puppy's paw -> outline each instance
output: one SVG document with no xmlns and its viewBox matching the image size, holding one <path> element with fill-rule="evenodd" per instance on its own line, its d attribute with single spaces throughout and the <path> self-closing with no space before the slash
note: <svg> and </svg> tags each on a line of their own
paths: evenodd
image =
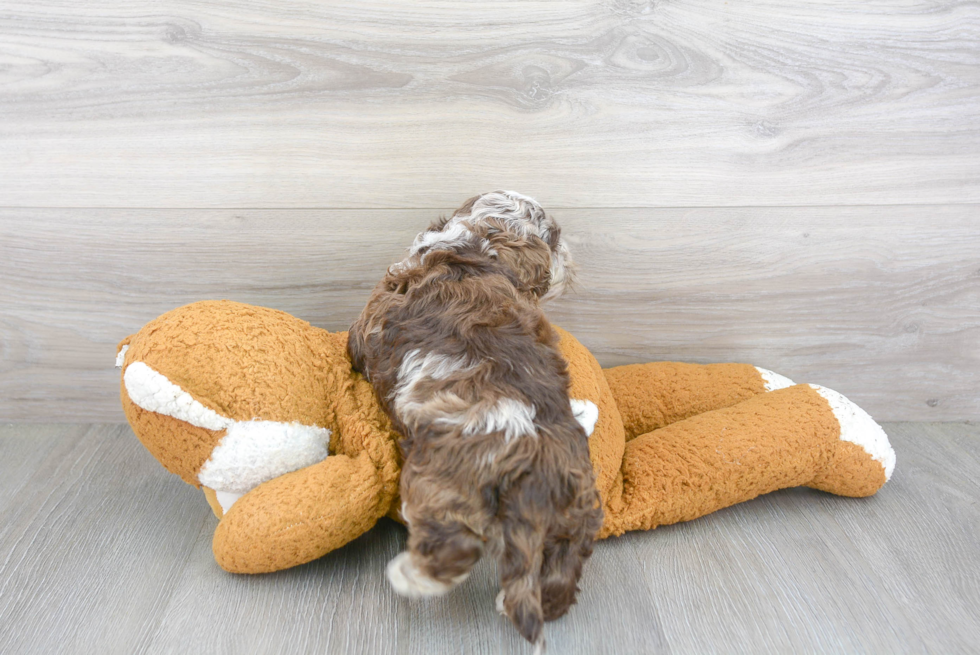
<svg viewBox="0 0 980 655">
<path fill-rule="evenodd" d="M 589 400 L 571 399 L 570 401 L 573 414 L 585 431 L 587 436 L 591 436 L 599 417 L 599 411 L 596 405 Z"/>
<path fill-rule="evenodd" d="M 506 611 L 504 606 L 505 596 L 505 592 L 502 588 L 498 593 L 495 600 L 495 604 L 497 612 L 502 615 L 506 616 Z"/>
<path fill-rule="evenodd" d="M 416 567 L 411 560 L 410 553 L 406 551 L 401 553 L 391 560 L 385 569 L 389 582 L 396 593 L 411 598 L 417 598 L 439 596 L 448 592 L 454 586 L 432 578 Z"/>
</svg>

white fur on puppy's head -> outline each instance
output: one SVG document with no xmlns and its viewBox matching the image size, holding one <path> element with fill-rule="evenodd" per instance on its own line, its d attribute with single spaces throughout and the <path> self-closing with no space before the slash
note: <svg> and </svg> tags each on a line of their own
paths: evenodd
<svg viewBox="0 0 980 655">
<path fill-rule="evenodd" d="M 560 233 L 560 227 L 544 210 L 538 202 L 532 198 L 513 191 L 494 191 L 477 196 L 466 203 L 458 210 L 447 223 L 445 228 L 463 221 L 476 224 L 494 219 L 507 226 L 508 230 L 522 237 L 537 236 L 549 246 L 551 258 L 550 271 L 550 285 L 542 300 L 547 300 L 560 296 L 572 282 L 574 266 L 570 252 Z"/>
</svg>

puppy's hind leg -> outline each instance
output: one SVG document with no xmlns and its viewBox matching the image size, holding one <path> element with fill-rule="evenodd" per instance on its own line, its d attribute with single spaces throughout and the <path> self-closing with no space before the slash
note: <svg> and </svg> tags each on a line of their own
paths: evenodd
<svg viewBox="0 0 980 655">
<path fill-rule="evenodd" d="M 512 622 L 523 637 L 534 645 L 536 654 L 544 650 L 544 613 L 542 607 L 542 593 L 540 577 L 544 538 L 544 514 L 539 507 L 530 507 L 537 503 L 524 501 L 534 498 L 519 492 L 510 501 L 504 509 L 501 525 L 503 542 L 503 550 L 500 560 L 500 572 L 501 592 L 498 597 L 498 607 Z"/>
<path fill-rule="evenodd" d="M 412 521 L 407 551 L 401 553 L 389 562 L 386 570 L 388 579 L 395 591 L 404 596 L 415 598 L 443 595 L 467 578 L 471 570 L 483 554 L 483 540 L 459 521 L 440 522 L 430 520 Z"/>
<path fill-rule="evenodd" d="M 564 615 L 576 600 L 579 581 L 584 563 L 592 553 L 595 536 L 602 523 L 602 514 L 595 489 L 591 482 L 590 472 L 575 469 L 564 472 L 564 488 L 568 494 L 564 497 L 568 503 L 563 511 L 554 513 L 544 544 L 541 572 L 541 601 L 545 621 L 552 621 Z"/>
<path fill-rule="evenodd" d="M 580 577 L 583 563 L 589 551 L 583 552 L 581 546 L 568 540 L 563 540 L 546 546 L 541 571 L 541 603 L 545 621 L 552 621 L 562 617 L 575 602 L 578 589 L 577 584 Z"/>
</svg>

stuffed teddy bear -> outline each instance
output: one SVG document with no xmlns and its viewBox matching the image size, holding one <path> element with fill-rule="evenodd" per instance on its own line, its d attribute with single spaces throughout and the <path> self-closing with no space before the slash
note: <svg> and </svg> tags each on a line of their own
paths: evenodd
<svg viewBox="0 0 980 655">
<path fill-rule="evenodd" d="M 272 572 L 311 561 L 365 533 L 384 515 L 398 519 L 399 439 L 367 380 L 352 370 L 346 347 L 347 333 L 328 333 L 284 312 L 227 301 L 193 303 L 162 315 L 119 344 L 117 363 L 122 369 L 121 395 L 124 412 L 137 437 L 165 468 L 203 491 L 219 521 L 212 540 L 215 559 L 225 570 L 240 573 Z M 865 412 L 838 393 L 815 385 L 795 384 L 780 375 L 745 364 L 650 363 L 602 369 L 589 351 L 569 334 L 556 328 L 571 377 L 570 395 L 578 417 L 589 434 L 590 453 L 605 516 L 600 538 L 692 519 L 777 489 L 804 485 L 835 494 L 858 497 L 874 494 L 890 477 L 896 460 L 885 433 Z"/>
</svg>

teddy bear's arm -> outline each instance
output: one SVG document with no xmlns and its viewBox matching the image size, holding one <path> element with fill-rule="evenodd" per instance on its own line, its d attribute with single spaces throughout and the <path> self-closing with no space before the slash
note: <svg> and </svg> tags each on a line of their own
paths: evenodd
<svg viewBox="0 0 980 655">
<path fill-rule="evenodd" d="M 216 560 L 225 570 L 235 573 L 259 573 L 276 571 L 308 562 L 342 546 L 370 529 L 388 509 L 382 502 L 382 485 L 375 465 L 365 452 L 354 458 L 334 454 L 316 464 L 273 479 L 260 485 L 237 500 L 220 522 L 214 534 L 213 549 Z"/>
<path fill-rule="evenodd" d="M 691 417 L 633 439 L 626 446 L 618 491 L 606 500 L 606 517 L 600 537 L 689 520 L 777 489 L 804 485 L 840 495 L 860 497 L 873 494 L 890 478 L 896 459 L 883 430 L 860 408 L 836 392 L 813 385 L 798 385 L 755 396 L 729 407 Z"/>
<path fill-rule="evenodd" d="M 624 422 L 627 440 L 687 418 L 712 410 L 731 406 L 761 393 L 793 385 L 792 381 L 770 371 L 746 364 L 713 364 L 705 365 L 671 362 L 655 362 L 644 364 L 627 365 L 602 370 L 606 378 Z"/>
</svg>

